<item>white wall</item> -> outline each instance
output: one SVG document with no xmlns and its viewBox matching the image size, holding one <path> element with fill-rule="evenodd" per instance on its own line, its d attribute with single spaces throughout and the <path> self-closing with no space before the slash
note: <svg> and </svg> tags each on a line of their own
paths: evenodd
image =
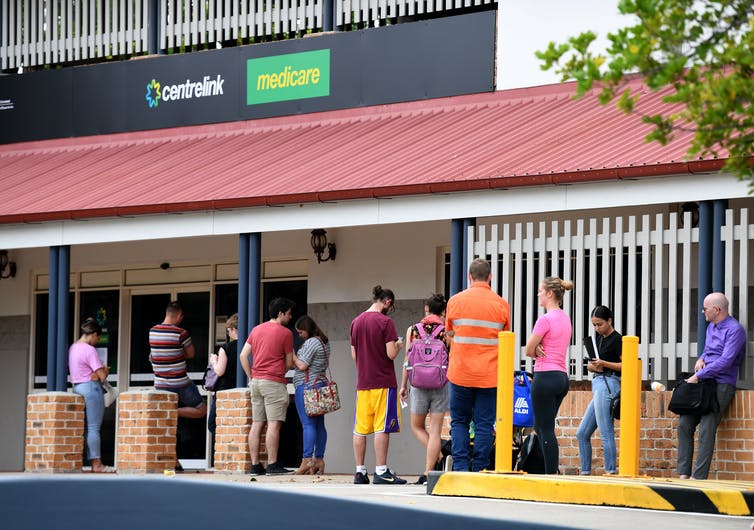
<svg viewBox="0 0 754 530">
<path fill-rule="evenodd" d="M 617 8 L 618 0 L 499 0 L 498 24 L 496 86 L 498 90 L 536 86 L 561 82 L 553 71 L 544 72 L 540 68 L 540 62 L 533 53 L 537 51 L 545 51 L 549 42 L 561 43 L 583 31 L 590 30 L 596 33 L 598 37 L 595 49 L 605 50 L 609 43 L 606 38 L 607 33 L 630 24 L 633 18 L 620 15 Z"/>
<path fill-rule="evenodd" d="M 397 299 L 424 299 L 435 290 L 436 263 L 435 259 L 437 247 L 450 244 L 450 221 L 398 224 L 328 230 L 328 239 L 337 244 L 337 257 L 335 261 L 317 265 L 315 258 L 309 264 L 309 303 L 327 302 L 366 301 L 370 299 L 373 286 L 379 284 L 394 291 Z"/>
</svg>

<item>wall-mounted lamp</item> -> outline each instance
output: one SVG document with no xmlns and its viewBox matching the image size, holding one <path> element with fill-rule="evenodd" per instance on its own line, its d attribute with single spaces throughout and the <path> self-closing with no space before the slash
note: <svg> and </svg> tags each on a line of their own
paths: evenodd
<svg viewBox="0 0 754 530">
<path fill-rule="evenodd" d="M 10 260 L 9 262 L 8 253 L 5 249 L 0 252 L 0 279 L 3 279 L 15 277 L 16 273 L 16 263 Z"/>
<path fill-rule="evenodd" d="M 334 243 L 328 243 L 325 229 L 316 229 L 311 231 L 311 245 L 319 263 L 330 260 L 334 260 L 336 256 L 336 247 Z M 325 252 L 327 249 L 327 257 L 322 257 Z"/>
</svg>

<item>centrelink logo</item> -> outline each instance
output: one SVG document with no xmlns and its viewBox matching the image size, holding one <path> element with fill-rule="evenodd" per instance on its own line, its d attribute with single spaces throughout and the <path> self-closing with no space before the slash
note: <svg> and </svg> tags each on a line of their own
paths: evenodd
<svg viewBox="0 0 754 530">
<path fill-rule="evenodd" d="M 224 78 L 219 74 L 213 79 L 208 75 L 203 76 L 202 81 L 192 81 L 188 78 L 185 83 L 172 85 L 162 85 L 159 81 L 152 79 L 146 86 L 146 102 L 150 108 L 157 108 L 161 102 L 175 101 L 224 95 L 223 88 Z"/>
<path fill-rule="evenodd" d="M 528 400 L 524 397 L 518 397 L 514 405 L 514 412 L 522 414 L 528 414 Z"/>
</svg>

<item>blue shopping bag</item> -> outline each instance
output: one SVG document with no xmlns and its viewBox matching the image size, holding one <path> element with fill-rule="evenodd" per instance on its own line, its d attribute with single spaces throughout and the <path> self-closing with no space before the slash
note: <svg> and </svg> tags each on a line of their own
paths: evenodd
<svg viewBox="0 0 754 530">
<path fill-rule="evenodd" d="M 520 371 L 514 376 L 513 395 L 513 425 L 517 427 L 530 427 L 534 425 L 534 417 L 531 399 L 531 384 L 528 376 L 525 371 Z"/>
</svg>

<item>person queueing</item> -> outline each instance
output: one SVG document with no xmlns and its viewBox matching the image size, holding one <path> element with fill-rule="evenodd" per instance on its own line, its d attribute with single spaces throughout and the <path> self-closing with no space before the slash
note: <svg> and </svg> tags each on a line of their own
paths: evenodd
<svg viewBox="0 0 754 530">
<path fill-rule="evenodd" d="M 535 358 L 534 375 L 532 386 L 532 401 L 534 416 L 534 428 L 538 436 L 544 459 L 546 474 L 557 474 L 559 470 L 559 450 L 557 438 L 555 434 L 555 422 L 559 408 L 569 389 L 569 379 L 566 367 L 567 354 L 572 334 L 572 327 L 570 318 L 561 308 L 564 292 L 573 288 L 573 282 L 554 277 L 547 277 L 540 283 L 538 293 L 539 304 L 547 311 L 537 319 L 531 335 L 526 344 L 526 356 Z"/>
<path fill-rule="evenodd" d="M 613 328 L 613 314 L 608 307 L 600 305 L 594 308 L 591 314 L 591 320 L 595 331 L 594 340 L 596 357 L 588 362 L 587 369 L 594 374 L 592 381 L 592 399 L 588 406 L 576 434 L 579 446 L 580 474 L 591 475 L 592 453 L 591 437 L 595 430 L 599 428 L 603 449 L 605 474 L 616 474 L 616 446 L 614 434 L 614 424 L 611 408 L 611 398 L 619 394 L 621 382 L 620 377 L 622 365 L 622 336 Z"/>
<path fill-rule="evenodd" d="M 272 475 L 286 474 L 291 472 L 278 462 L 278 454 L 281 428 L 286 419 L 289 397 L 287 389 L 286 372 L 293 367 L 293 334 L 287 326 L 291 319 L 295 303 L 288 298 L 274 298 L 268 305 L 269 320 L 254 327 L 250 333 L 239 355 L 242 368 L 250 382 L 252 413 L 252 424 L 249 432 L 248 441 L 251 464 L 250 474 L 254 476 L 267 474 Z M 269 463 L 266 468 L 260 462 L 261 437 L 266 424 L 265 445 Z"/>
<path fill-rule="evenodd" d="M 218 349 L 218 353 L 210 355 L 209 362 L 218 376 L 215 392 L 232 389 L 236 388 L 237 359 L 238 331 L 238 314 L 236 313 L 229 317 L 226 321 L 226 329 L 228 340 Z M 217 400 L 213 398 L 208 418 L 208 428 L 214 436 L 216 428 Z"/>
<path fill-rule="evenodd" d="M 704 350 L 694 366 L 694 374 L 685 381 L 695 384 L 702 380 L 714 379 L 718 410 L 700 416 L 687 414 L 681 415 L 678 422 L 678 454 L 677 471 L 681 479 L 708 479 L 716 437 L 716 430 L 735 393 L 739 368 L 744 358 L 746 350 L 746 331 L 741 325 L 729 312 L 729 301 L 723 293 L 713 292 L 705 297 L 702 310 L 708 325 L 706 331 Z M 699 427 L 696 462 L 691 470 L 694 450 L 694 436 L 697 426 Z"/>
<path fill-rule="evenodd" d="M 441 435 L 445 414 L 449 409 L 449 387 L 447 383 L 440 388 L 432 389 L 411 387 L 410 392 L 408 388 L 407 357 L 403 365 L 400 395 L 402 400 L 410 399 L 411 429 L 415 436 L 426 450 L 425 470 L 415 484 L 422 484 L 426 482 L 429 471 L 433 470 L 441 457 Z M 425 301 L 424 307 L 425 317 L 418 323 L 408 328 L 406 332 L 406 352 L 410 350 L 411 343 L 421 337 L 416 326 L 422 326 L 427 336 L 432 335 L 438 326 L 444 326 L 445 309 L 447 304 L 443 294 L 434 294 Z M 439 340 L 444 340 L 444 330 L 438 336 Z M 427 431 L 426 421 L 429 414 L 429 431 Z"/>
<path fill-rule="evenodd" d="M 392 291 L 378 285 L 373 288 L 372 305 L 352 321 L 350 329 L 351 354 L 357 368 L 356 407 L 354 416 L 353 445 L 356 472 L 354 476 L 354 484 L 370 484 L 365 464 L 366 436 L 374 433 L 375 469 L 373 477 L 374 484 L 406 484 L 406 480 L 399 477 L 387 466 L 390 433 L 400 433 L 400 412 L 398 404 L 398 392 L 394 361 L 404 343 L 399 339 L 394 321 L 387 315 L 395 310 L 395 297 Z"/>
<path fill-rule="evenodd" d="M 324 376 L 329 365 L 330 347 L 328 338 L 312 318 L 307 315 L 303 315 L 295 322 L 295 328 L 298 334 L 304 341 L 297 353 L 293 354 L 294 372 L 293 382 L 295 389 L 295 404 L 301 422 L 303 434 L 303 441 L 302 462 L 294 474 L 323 474 L 325 469 L 324 456 L 327 440 L 327 432 L 325 426 L 325 415 L 309 416 L 306 412 L 304 402 L 304 391 L 308 382 L 320 386 L 316 382 L 317 376 Z"/>
<path fill-rule="evenodd" d="M 86 438 L 87 453 L 93 473 L 102 473 L 107 471 L 101 460 L 101 438 L 100 431 L 105 409 L 104 396 L 102 384 L 107 378 L 109 371 L 107 367 L 103 365 L 94 346 L 98 343 L 102 330 L 96 319 L 90 317 L 85 320 L 80 327 L 82 333 L 79 339 L 70 346 L 68 354 L 68 364 L 71 381 L 73 385 L 73 392 L 83 397 L 85 401 L 85 414 L 87 427 Z"/>
<path fill-rule="evenodd" d="M 476 258 L 470 264 L 468 273 L 469 287 L 451 297 L 446 308 L 446 331 L 451 343 L 448 377 L 450 384 L 451 441 L 453 465 L 453 471 L 479 471 L 491 468 L 490 456 L 494 443 L 494 430 L 497 394 L 498 332 L 510 330 L 510 308 L 508 302 L 491 289 L 491 266 L 485 259 Z M 471 438 L 470 429 L 472 421 L 475 429 L 473 450 L 470 451 Z"/>
</svg>

